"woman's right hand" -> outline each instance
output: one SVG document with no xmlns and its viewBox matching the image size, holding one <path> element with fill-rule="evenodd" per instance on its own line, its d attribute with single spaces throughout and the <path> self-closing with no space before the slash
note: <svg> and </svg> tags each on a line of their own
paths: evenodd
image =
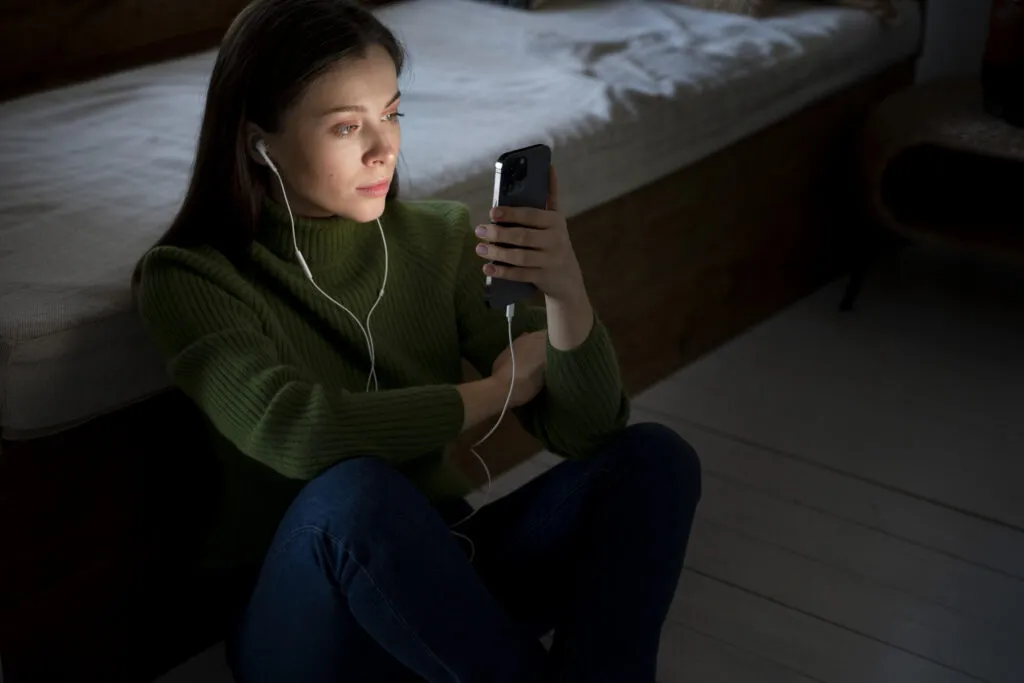
<svg viewBox="0 0 1024 683">
<path fill-rule="evenodd" d="M 526 333 L 516 338 L 512 345 L 515 355 L 515 374 L 512 394 L 509 407 L 519 407 L 536 397 L 544 386 L 547 358 L 547 333 L 545 329 L 536 332 Z M 507 394 L 509 384 L 512 380 L 512 356 L 508 347 L 495 360 L 492 369 L 492 379 L 499 381 L 504 387 Z"/>
</svg>

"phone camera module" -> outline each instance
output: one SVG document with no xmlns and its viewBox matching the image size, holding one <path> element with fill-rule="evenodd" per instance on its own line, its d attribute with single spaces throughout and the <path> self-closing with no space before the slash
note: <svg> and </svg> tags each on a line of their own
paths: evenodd
<svg viewBox="0 0 1024 683">
<path fill-rule="evenodd" d="M 506 169 L 502 176 L 501 184 L 503 193 L 509 197 L 514 196 L 524 189 L 524 181 L 527 177 L 528 165 L 527 158 L 519 156 L 509 160 L 505 168 Z"/>
<path fill-rule="evenodd" d="M 524 157 L 518 157 L 516 160 L 512 170 L 513 179 L 516 181 L 521 181 L 527 176 L 527 159 Z"/>
</svg>

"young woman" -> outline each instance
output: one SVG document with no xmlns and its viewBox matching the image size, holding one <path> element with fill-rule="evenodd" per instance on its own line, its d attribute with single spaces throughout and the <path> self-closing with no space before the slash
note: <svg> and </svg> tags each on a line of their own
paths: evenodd
<svg viewBox="0 0 1024 683">
<path fill-rule="evenodd" d="M 253 583 L 229 641 L 230 662 L 239 683 L 420 680 L 441 682 L 615 681 L 639 683 L 654 681 L 660 631 L 675 590 L 700 489 L 698 456 L 677 434 L 653 423 L 626 427 L 629 409 L 609 336 L 592 311 L 553 186 L 549 211 L 498 208 L 490 217 L 534 227 L 535 231 L 471 224 L 466 208 L 450 202 L 398 202 L 395 169 L 401 139 L 398 78 L 404 56 L 393 35 L 367 10 L 343 0 L 257 0 L 241 13 L 225 37 L 212 75 L 191 183 L 174 225 L 140 263 L 136 285 L 140 315 L 168 362 L 171 379 L 209 419 L 213 447 L 225 464 L 222 518 L 211 534 L 208 556 L 231 570 L 253 565 Z M 508 401 L 526 427 L 566 461 L 509 496 L 473 512 L 463 498 L 469 488 L 445 457 L 446 445 L 466 429 L 495 421 Z M 484 305 L 484 275 L 533 281 L 545 295 L 546 307 L 519 311 L 510 335 L 505 315 Z M 467 358 L 486 379 L 463 383 L 460 359 Z M 498 249 L 496 242 L 532 247 L 530 251 Z M 539 641 L 554 631 L 550 653 Z M 491 259 L 514 264 L 500 269 L 486 265 Z M 514 364 L 507 347 L 514 335 Z"/>
</svg>

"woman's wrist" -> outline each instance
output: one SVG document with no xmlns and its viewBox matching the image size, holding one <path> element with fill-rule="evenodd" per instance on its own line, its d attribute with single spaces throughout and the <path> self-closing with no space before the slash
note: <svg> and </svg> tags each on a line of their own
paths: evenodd
<svg viewBox="0 0 1024 683">
<path fill-rule="evenodd" d="M 593 328 L 595 321 L 594 311 L 585 293 L 573 301 L 561 301 L 548 298 L 546 302 L 548 339 L 552 347 L 561 351 L 570 351 L 580 346 L 589 336 Z"/>
<path fill-rule="evenodd" d="M 456 387 L 463 399 L 464 411 L 463 431 L 466 431 L 499 414 L 504 406 L 509 387 L 492 376 L 484 379 L 460 384 Z"/>
</svg>

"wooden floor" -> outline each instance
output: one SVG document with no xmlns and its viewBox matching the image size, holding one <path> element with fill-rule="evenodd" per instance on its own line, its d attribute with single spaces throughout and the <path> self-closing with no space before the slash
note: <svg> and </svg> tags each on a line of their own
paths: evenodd
<svg viewBox="0 0 1024 683">
<path fill-rule="evenodd" d="M 887 258 L 872 275 L 855 312 L 839 314 L 840 283 L 819 292 L 636 398 L 634 421 L 660 421 L 678 429 L 702 454 L 704 491 L 679 591 L 663 636 L 661 676 L 663 683 L 853 683 L 1024 682 L 1024 276 L 913 248 Z M 215 648 L 164 678 L 160 683 L 228 681 L 220 650 Z M 501 477 L 494 492 L 504 494 L 558 462 L 554 456 L 545 453 Z"/>
</svg>

